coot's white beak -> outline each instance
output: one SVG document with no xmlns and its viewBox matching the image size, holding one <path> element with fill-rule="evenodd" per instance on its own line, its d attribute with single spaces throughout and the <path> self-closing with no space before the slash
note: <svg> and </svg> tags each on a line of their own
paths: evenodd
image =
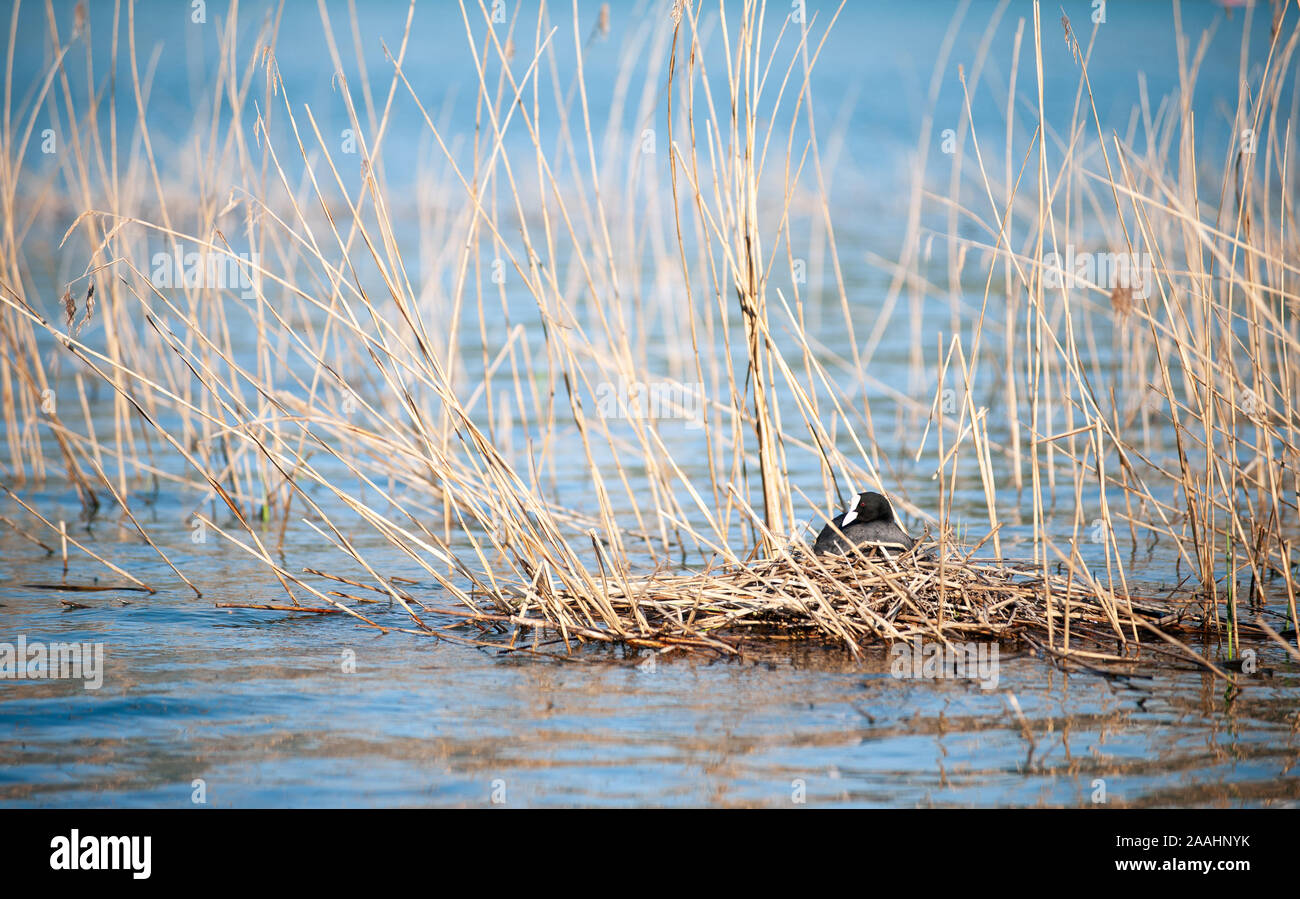
<svg viewBox="0 0 1300 899">
<path fill-rule="evenodd" d="M 854 506 L 849 509 L 845 514 L 843 520 L 840 525 L 841 530 L 842 529 L 850 525 L 858 516 L 857 508 Z"/>
</svg>

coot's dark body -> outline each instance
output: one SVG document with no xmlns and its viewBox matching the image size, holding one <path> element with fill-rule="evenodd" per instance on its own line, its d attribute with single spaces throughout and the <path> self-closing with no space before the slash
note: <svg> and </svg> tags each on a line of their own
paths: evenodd
<svg viewBox="0 0 1300 899">
<path fill-rule="evenodd" d="M 853 546 L 868 547 L 879 547 L 897 552 L 901 552 L 911 548 L 915 542 L 900 526 L 890 503 L 883 495 L 873 492 L 865 492 L 858 495 L 855 505 L 845 512 L 837 516 L 820 532 L 814 545 L 814 551 L 818 553 L 847 553 Z"/>
</svg>

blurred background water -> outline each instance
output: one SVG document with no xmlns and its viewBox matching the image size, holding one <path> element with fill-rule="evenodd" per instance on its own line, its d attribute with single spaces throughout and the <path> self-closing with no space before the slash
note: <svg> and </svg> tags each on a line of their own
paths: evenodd
<svg viewBox="0 0 1300 899">
<path fill-rule="evenodd" d="M 338 615 L 298 616 L 214 607 L 217 602 L 278 602 L 283 596 L 264 567 L 220 541 L 191 541 L 193 498 L 160 489 L 136 514 L 205 593 L 197 599 L 122 520 L 85 520 L 71 490 L 56 480 L 21 489 L 20 496 L 160 593 L 71 594 L 84 609 L 61 604 L 62 594 L 29 587 L 60 580 L 60 563 L 7 529 L 0 530 L 0 640 L 91 641 L 106 645 L 106 677 L 100 691 L 69 681 L 0 681 L 0 802 L 24 805 L 190 805 L 199 779 L 209 805 L 589 805 L 653 804 L 1054 805 L 1123 804 L 1295 804 L 1298 672 L 1275 648 L 1257 647 L 1271 676 L 1248 680 L 1240 695 L 1190 669 L 1125 680 L 1063 674 L 1041 660 L 1004 647 L 997 690 L 962 680 L 915 681 L 893 678 L 883 651 L 858 664 L 838 650 L 803 647 L 732 661 L 665 658 L 648 671 L 636 655 L 588 649 L 569 662 L 540 660 L 399 634 L 377 637 Z M 878 263 L 900 254 L 922 130 L 931 128 L 924 175 L 946 184 L 950 160 L 936 147 L 965 117 L 957 64 L 969 71 L 987 38 L 986 80 L 1005 84 L 1011 45 L 1029 5 L 846 3 L 814 69 L 812 91 L 827 144 L 830 209 L 855 324 L 866 335 L 891 274 Z M 393 72 L 380 46 L 399 47 L 408 13 L 405 3 L 357 4 L 367 72 L 349 51 L 348 5 L 330 0 L 347 88 L 336 78 L 316 4 L 240 4 L 239 28 L 251 36 L 267 17 L 279 22 L 275 63 L 296 111 L 310 106 L 323 134 L 340 134 L 350 126 L 343 95 L 368 77 L 382 98 Z M 163 178 L 183 184 L 194 163 L 187 124 L 205 112 L 227 128 L 231 112 L 210 97 L 226 5 L 209 1 L 201 24 L 187 3 L 143 2 L 134 5 L 136 54 L 153 71 L 147 114 Z M 593 132 L 638 135 L 645 124 L 665 128 L 653 72 L 663 73 L 665 3 L 612 3 L 608 37 L 593 32 L 597 5 L 583 3 L 578 14 Z M 1134 106 L 1157 104 L 1177 87 L 1178 58 L 1171 6 L 1112 2 L 1088 68 L 1103 132 L 1132 133 Z M 429 3 L 416 6 L 405 71 L 441 127 L 466 143 L 474 133 L 477 84 L 459 6 Z M 1210 169 L 1219 168 L 1233 138 L 1244 11 L 1191 2 L 1180 8 L 1185 33 L 1213 32 L 1197 86 L 1198 152 Z M 424 121 L 400 95 L 382 161 L 395 219 L 418 250 L 407 257 L 410 278 L 447 276 L 417 219 L 423 190 L 449 177 Z M 937 493 L 925 465 L 911 460 L 908 421 L 882 383 L 930 393 L 935 386 L 910 368 L 911 333 L 899 328 L 880 342 L 864 392 L 876 416 L 899 426 L 880 435 L 894 487 L 914 510 L 934 509 Z M 55 317 L 63 285 L 82 275 L 85 255 L 52 249 L 81 207 L 70 195 L 63 210 L 24 239 L 39 302 Z M 19 10 L 13 54 L 15 96 L 31 96 L 52 62 L 44 10 L 28 3 Z M 826 266 L 816 266 L 807 303 L 827 350 L 845 355 L 844 332 Z M 1046 66 L 1047 120 L 1063 130 L 1071 122 L 1078 69 Z M 114 3 L 88 5 L 98 78 L 112 57 Z M 1172 549 L 1148 544 L 1137 570 L 1153 582 L 1176 582 Z M 574 63 L 572 6 L 550 9 L 560 67 Z M 973 91 L 971 116 L 1003 130 L 1005 98 L 988 89 Z M 316 534 L 290 528 L 284 556 L 331 558 Z M 954 495 L 954 515 L 980 522 L 984 493 L 972 480 Z M 951 323 L 948 303 L 926 305 L 921 341 L 928 348 Z M 673 448 L 685 470 L 705 471 L 707 461 L 684 426 Z M 1004 536 L 1012 547 L 1031 530 L 1015 513 L 1025 496 L 1007 492 Z M 647 120 L 629 100 L 617 129 L 607 130 L 609 110 L 621 91 L 654 100 Z M 404 561 L 360 530 L 357 547 L 397 566 Z M 1064 9 L 1085 37 L 1094 6 L 1076 1 Z M 558 456 L 558 479 L 584 482 L 583 462 Z M 1059 10 L 1044 8 L 1044 43 L 1060 40 Z M 70 369 L 46 341 L 62 392 L 72 391 Z M 91 415 L 108 419 L 109 395 L 92 387 Z M 26 162 L 37 173 L 57 164 L 31 145 Z M 531 47 L 532 7 L 520 16 L 519 47 Z M 130 82 L 129 53 L 117 47 L 117 84 Z M 817 472 L 800 464 L 786 473 L 814 490 Z M 375 621 L 402 626 L 403 611 L 376 606 Z M 1269 16 L 1260 12 L 1249 37 L 1267 45 Z M 118 116 L 135 116 L 133 100 L 118 86 Z M 527 134 L 515 127 L 506 147 L 526 154 Z M 86 74 L 75 52 L 65 61 L 74 83 Z M 575 487 L 565 502 L 589 510 L 591 498 Z M 836 15 L 834 5 L 808 2 L 808 16 Z M 942 252 L 930 264 L 937 284 L 947 276 Z M 979 308 L 982 282 L 958 298 Z M 362 176 L 355 164 L 341 175 L 353 190 Z M 126 154 L 137 137 L 123 126 L 118 141 Z M 649 351 L 661 363 L 673 352 L 667 341 Z M 290 180 L 302 176 L 301 160 L 285 159 Z M 948 55 L 931 98 L 936 59 Z M 1067 540 L 1072 517 L 1065 509 L 1059 533 Z"/>
</svg>

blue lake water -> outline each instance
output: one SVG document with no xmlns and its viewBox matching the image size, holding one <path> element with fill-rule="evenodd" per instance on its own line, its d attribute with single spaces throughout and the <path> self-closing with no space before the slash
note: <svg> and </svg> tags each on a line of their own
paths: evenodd
<svg viewBox="0 0 1300 899">
<path fill-rule="evenodd" d="M 278 603 L 284 596 L 264 566 L 221 541 L 192 542 L 193 495 L 144 489 L 136 514 L 204 594 L 198 598 L 117 515 L 86 521 L 72 491 L 56 476 L 15 488 L 24 500 L 158 592 L 61 593 L 29 586 L 62 581 L 61 560 L 0 527 L 0 640 L 103 643 L 103 687 L 89 691 L 76 681 L 0 680 L 0 804 L 28 806 L 823 805 L 896 806 L 1073 805 L 1296 805 L 1300 672 L 1276 647 L 1257 647 L 1268 675 L 1244 680 L 1240 693 L 1198 670 L 1163 670 L 1126 680 L 1064 673 L 1019 648 L 1003 647 L 996 690 L 958 679 L 895 678 L 883 649 L 857 661 L 838 649 L 808 646 L 755 650 L 742 661 L 664 656 L 649 670 L 637 654 L 587 648 L 567 662 L 395 633 L 380 636 L 341 615 L 296 615 L 219 607 L 218 603 Z M 965 118 L 957 65 L 969 72 L 994 17 L 984 78 L 1004 83 L 1017 26 L 1033 31 L 1031 6 L 846 3 L 813 76 L 820 125 L 839 145 L 829 200 L 858 335 L 869 333 L 890 275 L 872 260 L 900 252 L 919 134 L 929 121 L 934 140 L 925 169 L 934 184 L 948 183 L 941 133 Z M 208 2 L 206 23 L 191 22 L 188 4 L 136 4 L 137 55 L 155 68 L 148 117 L 168 183 L 185 185 L 187 127 L 209 98 L 226 4 Z M 1154 106 L 1177 86 L 1177 51 L 1169 6 L 1111 2 L 1089 64 L 1102 129 L 1128 135 L 1144 92 Z M 613 3 L 610 36 L 586 43 L 587 100 L 599 134 L 623 85 L 637 103 L 662 77 L 664 3 Z M 472 135 L 476 84 L 458 4 L 418 6 L 406 74 L 454 135 Z M 1232 141 L 1243 11 L 1190 2 L 1181 9 L 1187 34 L 1215 29 L 1194 94 L 1200 154 L 1216 170 Z M 311 106 L 324 134 L 342 134 L 349 122 L 315 3 L 287 3 L 279 23 L 276 63 L 292 103 Z M 446 175 L 422 120 L 406 101 L 385 146 L 383 166 L 404 238 L 419 245 L 418 199 L 432 171 Z M 926 467 L 908 454 L 917 427 L 887 389 L 864 388 L 881 425 L 879 439 L 909 510 L 932 510 L 939 496 Z M 25 237 L 29 279 L 50 317 L 57 315 L 59 286 L 81 276 L 86 256 L 49 248 L 81 208 L 69 195 Z M 400 45 L 407 3 L 358 4 L 371 84 L 382 98 L 392 72 L 379 44 Z M 29 98 L 51 63 L 43 8 L 27 3 L 19 17 L 14 93 Z M 889 329 L 872 360 L 873 385 L 898 386 L 914 377 L 906 328 Z M 828 350 L 845 352 L 838 301 L 821 266 L 810 291 L 809 311 Z M 1047 66 L 1048 121 L 1065 128 L 1071 119 L 1078 69 L 1057 59 Z M 1173 550 L 1155 540 L 1132 550 L 1133 569 L 1154 584 L 1178 581 Z M 970 114 L 991 127 L 990 156 L 1001 166 L 1004 97 L 979 89 Z M 334 556 L 314 531 L 291 528 L 283 557 L 330 568 Z M 348 85 L 361 103 L 346 3 L 329 2 Z M 98 77 L 110 59 L 113 4 L 89 4 Z M 1026 552 L 1025 495 L 1003 493 L 1007 548 Z M 563 2 L 550 11 L 562 65 L 573 63 L 572 9 Z M 357 547 L 402 575 L 419 575 L 372 535 L 358 529 Z M 952 497 L 956 514 L 979 526 L 984 492 L 970 479 Z M 273 4 L 240 5 L 241 62 Z M 683 428 L 672 448 L 687 471 L 708 470 L 697 440 Z M 635 135 L 666 116 L 661 103 L 642 122 L 631 100 L 613 133 Z M 949 326 L 951 306 L 927 299 L 923 346 Z M 1060 537 L 1068 539 L 1074 518 L 1068 489 L 1048 504 Z M 452 280 L 431 252 L 413 251 L 409 275 Z M 71 365 L 50 351 L 62 402 L 77 403 Z M 75 552 L 68 580 L 119 582 Z M 559 453 L 554 476 L 574 484 L 585 478 L 583 460 Z M 1043 8 L 1044 47 L 1061 50 L 1060 10 Z M 1091 33 L 1092 3 L 1064 4 L 1084 43 Z M 134 117 L 125 51 L 118 60 L 120 115 Z M 111 424 L 111 396 L 92 386 L 88 401 L 94 421 Z M 932 103 L 929 93 L 935 62 L 957 14 L 948 60 Z M 381 603 L 365 610 L 378 623 L 406 626 L 405 612 Z M 0 497 L 0 511 L 58 544 L 13 502 Z M 804 460 L 786 473 L 817 494 L 817 468 Z M 535 5 L 517 23 L 519 47 L 531 47 Z M 24 161 L 36 173 L 58 166 L 32 144 Z M 672 364 L 671 339 L 647 351 L 655 365 Z M 978 310 L 983 282 L 966 286 L 958 301 Z M 1262 12 L 1253 22 L 1251 39 L 1266 45 L 1270 25 Z M 442 591 L 430 579 L 410 588 L 437 605 Z M 578 32 L 591 32 L 597 4 L 582 3 Z M 590 491 L 573 488 L 565 502 L 590 512 Z M 79 48 L 66 62 L 74 83 L 85 74 Z M 808 15 L 833 16 L 834 5 L 807 2 Z M 72 3 L 58 3 L 60 27 L 71 29 Z M 1031 129 L 1034 111 L 1021 109 L 1017 133 Z M 507 145 L 526 152 L 527 138 L 516 129 Z M 478 338 L 476 321 L 459 337 L 467 348 Z M 1024 92 L 1033 67 L 1027 56 L 1019 68 Z M 128 153 L 135 135 L 123 126 L 119 145 Z"/>
</svg>

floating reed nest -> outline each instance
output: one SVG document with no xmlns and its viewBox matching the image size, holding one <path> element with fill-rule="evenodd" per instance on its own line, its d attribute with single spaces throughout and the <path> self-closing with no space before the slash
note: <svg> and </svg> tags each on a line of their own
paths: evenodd
<svg viewBox="0 0 1300 899">
<path fill-rule="evenodd" d="M 1185 592 L 1143 597 L 1116 592 L 1082 573 L 1045 573 L 1039 564 L 940 555 L 935 545 L 920 543 L 900 555 L 815 555 L 803 549 L 784 551 L 777 557 L 687 574 L 659 572 L 639 577 L 608 573 L 563 578 L 565 588 L 543 566 L 531 584 L 476 591 L 472 600 L 455 607 L 436 606 L 397 585 L 395 577 L 383 588 L 312 569 L 304 571 L 333 581 L 400 598 L 420 627 L 406 628 L 376 623 L 340 601 L 379 602 L 331 590 L 330 607 L 218 602 L 219 607 L 322 614 L 349 614 L 377 630 L 436 636 L 493 649 L 556 657 L 544 648 L 561 642 L 568 652 L 560 658 L 578 660 L 573 651 L 587 644 L 619 645 L 656 651 L 701 651 L 737 656 L 757 647 L 798 639 L 843 646 L 857 656 L 870 647 L 920 640 L 946 644 L 985 641 L 1019 643 L 1059 663 L 1111 675 L 1140 663 L 1189 663 L 1229 680 L 1228 671 L 1245 671 L 1238 657 L 1216 663 L 1182 641 L 1227 635 L 1230 655 L 1245 642 L 1273 642 L 1300 663 L 1293 629 L 1275 630 L 1261 617 L 1235 621 L 1198 594 Z M 417 615 L 411 606 L 453 620 L 437 626 Z M 466 625 L 479 628 L 480 639 L 465 634 Z"/>
<path fill-rule="evenodd" d="M 539 585 L 493 596 L 498 613 L 473 617 L 529 628 L 558 630 L 568 647 L 593 640 L 656 649 L 697 649 L 736 654 L 760 641 L 811 639 L 839 643 L 856 654 L 868 646 L 915 640 L 954 641 L 988 640 L 1025 642 L 1047 655 L 1088 666 L 1135 662 L 1143 649 L 1182 658 L 1224 673 L 1177 638 L 1201 631 L 1207 622 L 1200 600 L 1187 594 L 1157 598 L 1122 595 L 1078 573 L 1043 574 L 1042 566 L 954 557 L 939 559 L 934 546 L 920 545 L 899 556 L 783 554 L 778 557 L 692 574 L 657 573 L 637 578 L 609 575 L 585 582 L 600 589 L 580 590 Z M 1265 637 L 1265 631 L 1242 623 L 1239 635 Z"/>
</svg>

